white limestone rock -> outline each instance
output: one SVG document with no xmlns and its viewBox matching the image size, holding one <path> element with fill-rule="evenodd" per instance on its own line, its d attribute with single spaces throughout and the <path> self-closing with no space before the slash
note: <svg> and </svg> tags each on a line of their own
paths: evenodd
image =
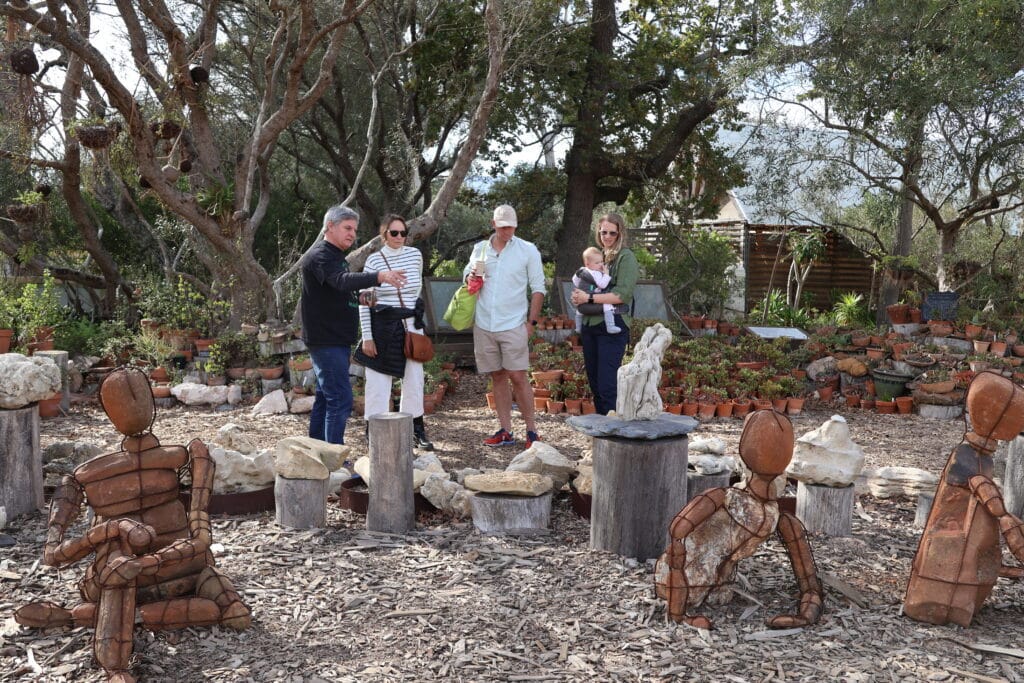
<svg viewBox="0 0 1024 683">
<path fill-rule="evenodd" d="M 275 478 L 273 451 L 269 449 L 249 454 L 241 453 L 218 446 L 210 449 L 210 455 L 216 466 L 213 493 L 221 493 L 257 490 L 273 485 Z"/>
<path fill-rule="evenodd" d="M 276 445 L 274 456 L 276 474 L 291 479 L 327 479 L 332 471 L 337 469 L 348 458 L 352 451 L 350 446 L 329 443 L 306 436 L 292 436 L 279 440 Z"/>
<path fill-rule="evenodd" d="M 228 391 L 226 401 L 230 406 L 236 406 L 242 402 L 242 387 L 237 384 L 231 384 L 227 386 Z"/>
<path fill-rule="evenodd" d="M 724 455 L 728 446 L 721 438 L 715 437 L 708 437 L 696 436 L 690 438 L 688 445 L 688 454 L 701 454 Z"/>
<path fill-rule="evenodd" d="M 58 366 L 48 359 L 29 357 L 15 353 L 0 354 L 0 409 L 18 409 L 43 399 L 49 398 L 62 389 L 61 373 Z"/>
<path fill-rule="evenodd" d="M 553 483 L 550 477 L 535 473 L 507 471 L 466 476 L 465 487 L 470 490 L 479 492 L 529 496 L 540 496 L 550 491 Z"/>
<path fill-rule="evenodd" d="M 435 453 L 428 452 L 416 457 L 413 461 L 413 468 L 432 473 L 448 476 L 439 458 Z"/>
<path fill-rule="evenodd" d="M 464 468 L 459 470 L 455 471 L 455 481 L 461 485 L 464 485 L 464 481 L 467 476 L 478 474 L 482 474 L 483 470 L 472 468 Z"/>
<path fill-rule="evenodd" d="M 617 372 L 617 397 L 615 410 L 617 415 L 625 420 L 652 420 L 660 416 L 663 411 L 663 404 L 658 390 L 662 373 L 662 358 L 672 339 L 671 331 L 659 322 L 645 329 L 640 341 L 635 345 L 633 357 L 630 362 L 620 367 Z"/>
<path fill-rule="evenodd" d="M 446 475 L 431 473 L 420 488 L 421 495 L 438 509 L 460 517 L 471 517 L 470 495 L 462 485 L 450 480 Z"/>
<path fill-rule="evenodd" d="M 737 467 L 737 463 L 736 459 L 730 456 L 720 456 L 704 454 L 690 455 L 688 459 L 688 463 L 698 474 L 707 475 L 717 474 L 734 471 Z"/>
<path fill-rule="evenodd" d="M 44 465 L 58 459 L 65 460 L 76 466 L 102 453 L 104 449 L 98 445 L 82 441 L 58 441 L 45 448 L 42 453 L 42 461 Z"/>
<path fill-rule="evenodd" d="M 208 386 L 204 384 L 185 382 L 171 388 L 172 395 L 185 405 L 196 406 L 201 405 L 218 406 L 228 402 L 229 387 L 225 385 L 219 386 Z"/>
<path fill-rule="evenodd" d="M 251 410 L 251 415 L 267 415 L 288 413 L 289 407 L 283 390 L 278 389 L 263 396 L 257 404 Z"/>
<path fill-rule="evenodd" d="M 593 465 L 581 465 L 578 468 L 579 473 L 573 481 L 573 485 L 578 493 L 586 495 L 592 495 L 593 491 Z"/>
<path fill-rule="evenodd" d="M 563 455 L 552 446 L 545 442 L 538 441 L 533 443 L 529 449 L 523 451 L 514 458 L 506 469 L 507 471 L 522 472 L 531 472 L 546 475 L 552 479 L 554 490 L 559 490 L 573 477 L 577 470 L 577 464 Z"/>
<path fill-rule="evenodd" d="M 878 498 L 889 498 L 903 496 L 914 498 L 923 493 L 934 493 L 938 482 L 938 475 L 918 468 L 889 466 L 890 467 L 865 468 L 855 483 L 857 494 L 866 492 Z"/>
<path fill-rule="evenodd" d="M 818 428 L 800 437 L 796 441 L 793 459 L 786 471 L 789 476 L 805 483 L 836 487 L 844 487 L 854 482 L 863 467 L 864 461 L 864 452 L 851 438 L 846 420 L 841 415 L 834 415 Z"/>
<path fill-rule="evenodd" d="M 353 466 L 355 471 L 364 481 L 369 487 L 371 482 L 371 468 L 369 456 L 362 456 L 356 460 Z M 414 490 L 418 490 L 426 480 L 430 476 L 435 473 L 421 469 L 417 469 L 414 465 L 413 474 L 413 486 Z"/>
<path fill-rule="evenodd" d="M 305 395 L 293 395 L 289 404 L 289 412 L 293 414 L 306 414 L 311 412 L 315 401 L 315 396 Z"/>
<path fill-rule="evenodd" d="M 246 433 L 240 425 L 229 422 L 218 429 L 216 436 L 212 440 L 213 444 L 219 445 L 227 449 L 247 454 L 255 453 L 258 449 L 256 445 Z"/>
</svg>

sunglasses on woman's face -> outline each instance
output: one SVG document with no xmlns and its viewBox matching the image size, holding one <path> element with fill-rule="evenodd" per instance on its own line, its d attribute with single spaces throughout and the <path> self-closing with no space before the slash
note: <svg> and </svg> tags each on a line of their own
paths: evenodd
<svg viewBox="0 0 1024 683">
<path fill-rule="evenodd" d="M 603 236 L 617 236 L 617 231 L 600 231 L 600 235 Z"/>
<path fill-rule="evenodd" d="M 389 232 L 390 236 L 395 237 L 401 236 L 403 237 L 407 236 L 408 232 L 409 231 L 389 230 Z"/>
</svg>

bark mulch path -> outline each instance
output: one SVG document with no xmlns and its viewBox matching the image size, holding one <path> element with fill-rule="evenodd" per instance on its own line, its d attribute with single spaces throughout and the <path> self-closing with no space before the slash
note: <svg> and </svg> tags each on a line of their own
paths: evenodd
<svg viewBox="0 0 1024 683">
<path fill-rule="evenodd" d="M 731 604 L 707 611 L 716 628 L 708 633 L 666 622 L 663 603 L 652 594 L 651 565 L 588 549 L 589 525 L 572 512 L 566 498 L 556 498 L 550 532 L 534 537 L 495 538 L 478 535 L 469 522 L 422 514 L 415 533 L 402 537 L 368 533 L 362 516 L 331 507 L 327 529 L 301 532 L 277 527 L 271 514 L 216 519 L 214 529 L 218 565 L 231 577 L 255 613 L 253 628 L 241 634 L 217 628 L 158 633 L 136 630 L 133 672 L 148 681 L 706 681 L 1024 681 L 1024 587 L 1002 580 L 971 629 L 923 625 L 900 616 L 901 600 L 919 533 L 912 525 L 915 501 L 860 496 L 850 539 L 811 537 L 815 556 L 828 588 L 822 622 L 805 630 L 769 631 L 764 618 L 794 608 L 795 580 L 780 544 L 772 540 L 741 565 L 737 593 Z M 60 571 L 40 565 L 46 517 L 42 513 L 13 520 L 8 530 L 18 545 L 0 550 L 0 680 L 101 681 L 104 675 L 92 662 L 87 629 L 58 629 L 38 634 L 18 627 L 10 616 L 17 606 L 40 597 L 74 605 L 81 565 Z M 881 416 L 843 409 L 855 440 L 865 448 L 868 466 L 909 465 L 938 472 L 963 430 L 963 421 L 937 422 L 916 417 Z M 440 457 L 449 469 L 506 465 L 516 449 L 485 450 L 478 442 L 498 427 L 492 414 L 483 407 L 483 380 L 470 376 L 427 423 Z M 305 416 L 249 417 L 245 409 L 227 413 L 179 408 L 160 412 L 155 430 L 163 443 L 183 443 L 196 436 L 208 440 L 229 420 L 241 425 L 265 448 L 283 436 L 305 432 Z M 68 417 L 43 422 L 42 445 L 73 438 L 115 448 L 117 436 L 93 403 L 77 403 Z M 573 458 L 587 449 L 586 440 L 554 416 L 539 416 L 542 437 Z M 741 424 L 737 419 L 702 424 L 701 432 L 721 436 L 734 454 Z M 797 435 L 816 427 L 837 409 L 818 405 L 794 419 Z M 352 420 L 348 442 L 363 450 L 363 422 Z"/>
</svg>

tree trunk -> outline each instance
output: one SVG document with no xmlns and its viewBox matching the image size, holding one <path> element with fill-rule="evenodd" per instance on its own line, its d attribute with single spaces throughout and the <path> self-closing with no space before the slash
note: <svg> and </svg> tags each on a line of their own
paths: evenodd
<svg viewBox="0 0 1024 683">
<path fill-rule="evenodd" d="M 916 129 L 904 158 L 904 182 L 901 189 L 899 211 L 891 255 L 899 257 L 909 257 L 912 244 L 914 203 L 909 187 L 912 184 L 916 186 L 918 172 L 921 161 L 920 149 L 923 144 L 923 122 Z M 876 316 L 876 322 L 883 325 L 887 324 L 886 307 L 896 303 L 907 284 L 907 277 L 900 271 L 884 268 L 882 274 L 882 279 Z"/>
<path fill-rule="evenodd" d="M 591 237 L 596 181 L 593 175 L 580 170 L 581 164 L 578 160 L 581 153 L 574 149 L 570 154 L 567 166 L 568 184 L 564 209 L 562 228 L 556 238 L 557 255 L 555 276 L 560 277 L 571 277 L 578 267 L 582 252 L 586 247 L 594 245 Z M 578 156 L 573 157 L 575 151 Z"/>
</svg>

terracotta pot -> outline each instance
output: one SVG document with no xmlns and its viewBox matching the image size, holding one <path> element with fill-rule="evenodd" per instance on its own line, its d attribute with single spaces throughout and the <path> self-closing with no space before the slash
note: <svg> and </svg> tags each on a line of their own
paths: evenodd
<svg viewBox="0 0 1024 683">
<path fill-rule="evenodd" d="M 879 348 L 870 347 L 866 349 L 867 358 L 871 359 L 880 360 L 885 358 L 887 352 L 883 349 Z"/>
<path fill-rule="evenodd" d="M 553 382 L 561 382 L 564 372 L 563 370 L 550 370 L 546 371 L 535 371 L 531 373 L 532 380 L 536 386 L 544 387 Z"/>
<path fill-rule="evenodd" d="M 734 404 L 730 401 L 725 401 L 717 404 L 716 409 L 716 416 L 721 417 L 731 417 L 734 409 Z"/>
<path fill-rule="evenodd" d="M 1003 341 L 991 341 L 989 347 L 989 353 L 990 353 L 999 357 L 1003 357 L 1006 353 L 1007 347 L 1007 342 Z"/>
<path fill-rule="evenodd" d="M 209 347 L 214 343 L 215 339 L 205 338 L 196 338 L 193 342 L 198 353 L 203 353 L 208 351 Z"/>
<path fill-rule="evenodd" d="M 937 337 L 946 337 L 953 333 L 953 327 L 952 323 L 941 321 L 929 321 L 929 330 L 931 335 Z"/>
<path fill-rule="evenodd" d="M 533 389 L 533 393 L 535 398 L 544 398 L 545 400 L 551 397 L 551 389 L 537 387 Z"/>
<path fill-rule="evenodd" d="M 795 369 L 795 368 L 791 370 L 791 375 L 798 380 L 802 380 L 806 379 L 807 375 L 807 371 L 802 369 Z"/>
<path fill-rule="evenodd" d="M 697 416 L 700 418 L 709 419 L 714 417 L 716 413 L 716 404 L 712 403 L 708 403 L 698 402 Z"/>
<path fill-rule="evenodd" d="M 893 305 L 887 306 L 886 311 L 890 321 L 893 324 L 907 324 L 910 320 L 910 306 L 905 304 L 895 304 Z"/>
<path fill-rule="evenodd" d="M 61 412 L 60 405 L 62 398 L 62 394 L 57 393 L 49 398 L 38 401 L 39 416 L 42 418 L 50 418 L 57 417 Z"/>
<path fill-rule="evenodd" d="M 423 400 L 424 414 L 433 414 L 436 406 L 436 400 L 432 394 L 429 395 L 425 394 Z"/>
<path fill-rule="evenodd" d="M 870 343 L 871 338 L 868 335 L 852 337 L 851 340 L 852 346 L 860 348 L 867 347 Z"/>
<path fill-rule="evenodd" d="M 226 384 L 226 377 L 223 375 L 208 375 L 206 379 L 206 384 L 209 386 L 221 386 Z"/>
<path fill-rule="evenodd" d="M 9 329 L 0 329 L 0 354 L 7 353 L 10 348 L 11 341 L 13 334 L 13 330 Z"/>
<path fill-rule="evenodd" d="M 276 366 L 278 367 L 264 368 L 257 368 L 258 371 L 263 379 L 270 380 L 281 378 L 284 372 L 284 366 Z"/>
<path fill-rule="evenodd" d="M 564 411 L 565 405 L 563 401 L 557 401 L 549 399 L 547 402 L 547 412 L 551 414 L 559 414 Z"/>
<path fill-rule="evenodd" d="M 307 371 L 312 369 L 312 363 L 311 359 L 307 359 L 299 361 L 291 360 L 289 362 L 289 368 L 294 371 L 300 372 Z"/>
<path fill-rule="evenodd" d="M 734 405 L 732 415 L 737 418 L 744 418 L 750 411 L 752 407 L 752 402 L 747 399 L 734 399 Z"/>
<path fill-rule="evenodd" d="M 169 381 L 169 374 L 166 368 L 158 366 L 150 370 L 149 377 L 153 382 L 162 383 Z"/>
<path fill-rule="evenodd" d="M 867 396 L 862 398 L 860 402 L 860 407 L 865 410 L 871 410 L 875 408 L 876 400 L 871 396 Z"/>
<path fill-rule="evenodd" d="M 847 407 L 858 407 L 861 402 L 861 398 L 860 394 L 851 392 L 853 393 L 845 393 L 844 396 L 846 403 Z"/>
<path fill-rule="evenodd" d="M 964 333 L 967 338 L 973 340 L 978 338 L 981 334 L 983 330 L 983 326 L 976 324 L 971 323 L 967 323 L 964 327 Z"/>
<path fill-rule="evenodd" d="M 1024 357 L 1024 344 L 1015 344 L 1012 349 L 1014 355 L 1020 357 Z"/>
<path fill-rule="evenodd" d="M 990 342 L 983 340 L 975 339 L 973 342 L 975 353 L 982 354 L 988 352 L 990 344 Z"/>
<path fill-rule="evenodd" d="M 167 398 L 171 396 L 171 388 L 170 384 L 164 383 L 157 383 L 152 386 L 152 391 L 154 398 Z"/>
<path fill-rule="evenodd" d="M 911 323 L 918 324 L 922 322 L 922 312 L 920 308 L 912 307 L 909 311 L 909 318 Z"/>
<path fill-rule="evenodd" d="M 753 406 L 754 410 L 759 410 L 772 409 L 773 407 L 772 401 L 768 399 L 753 399 Z"/>
<path fill-rule="evenodd" d="M 535 411 L 545 411 L 547 408 L 547 404 L 550 397 L 544 396 L 539 396 L 535 394 L 534 399 L 534 407 Z"/>
<path fill-rule="evenodd" d="M 831 400 L 834 392 L 834 388 L 830 385 L 824 385 L 826 386 L 819 387 L 817 391 L 820 400 L 824 402 Z"/>
<path fill-rule="evenodd" d="M 891 344 L 891 349 L 894 359 L 901 360 L 905 352 L 912 348 L 915 344 L 912 342 L 901 342 Z"/>
<path fill-rule="evenodd" d="M 772 399 L 771 401 L 773 409 L 777 412 L 781 413 L 785 413 L 787 409 L 788 405 L 788 398 L 780 398 L 778 399 Z"/>
<path fill-rule="evenodd" d="M 696 417 L 698 410 L 698 403 L 695 401 L 685 401 L 681 404 L 682 414 L 690 417 Z"/>
<path fill-rule="evenodd" d="M 879 335 L 873 335 L 869 337 L 869 345 L 876 347 L 880 347 L 884 345 L 885 340 L 883 336 Z"/>
<path fill-rule="evenodd" d="M 922 383 L 917 386 L 922 392 L 940 394 L 948 393 L 954 390 L 956 385 L 955 381 L 952 380 L 944 381 L 928 383 Z"/>
<path fill-rule="evenodd" d="M 736 362 L 735 365 L 737 369 L 746 369 L 755 371 L 763 369 L 767 365 L 767 361 L 749 361 L 747 362 Z"/>
<path fill-rule="evenodd" d="M 682 415 L 682 407 L 683 407 L 681 403 L 675 403 L 673 404 L 668 404 L 664 406 L 664 411 L 676 415 Z"/>
<path fill-rule="evenodd" d="M 913 396 L 899 396 L 894 399 L 897 409 L 900 414 L 910 414 L 913 410 Z"/>
<path fill-rule="evenodd" d="M 876 412 L 880 414 L 890 414 L 894 413 L 896 409 L 896 405 L 895 401 L 890 401 L 876 400 L 875 407 Z"/>
<path fill-rule="evenodd" d="M 789 397 L 787 401 L 786 413 L 792 416 L 799 415 L 802 411 L 805 402 L 805 398 L 799 397 Z"/>
<path fill-rule="evenodd" d="M 247 369 L 243 367 L 235 367 L 229 368 L 226 371 L 228 378 L 235 380 L 240 379 L 244 379 L 247 373 Z"/>
<path fill-rule="evenodd" d="M 587 399 L 583 399 L 581 405 L 582 414 L 586 415 L 589 414 L 596 414 L 596 407 L 593 401 Z"/>
<path fill-rule="evenodd" d="M 582 399 L 567 399 L 563 402 L 565 403 L 566 412 L 571 415 L 578 415 L 582 414 Z"/>
</svg>

